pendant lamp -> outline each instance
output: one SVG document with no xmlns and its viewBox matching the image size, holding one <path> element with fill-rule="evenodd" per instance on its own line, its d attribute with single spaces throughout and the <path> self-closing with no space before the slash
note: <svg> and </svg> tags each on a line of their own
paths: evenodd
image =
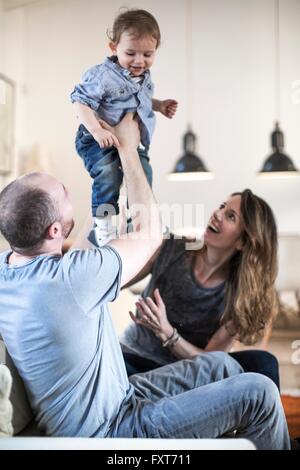
<svg viewBox="0 0 300 470">
<path fill-rule="evenodd" d="M 279 177 L 286 176 L 295 176 L 299 174 L 299 173 L 293 162 L 289 156 L 284 153 L 284 137 L 283 133 L 280 128 L 278 122 L 275 123 L 275 128 L 271 135 L 271 144 L 273 152 L 265 161 L 262 168 L 260 172 L 260 176 L 269 176 L 273 177 L 275 176 Z"/>
<path fill-rule="evenodd" d="M 280 58 L 279 54 L 280 48 L 280 43 L 279 0 L 274 0 L 275 11 L 274 14 L 275 21 L 274 22 L 275 62 L 275 107 L 278 120 L 275 123 L 275 128 L 271 135 L 271 143 L 272 151 L 271 155 L 266 158 L 262 168 L 258 174 L 259 177 L 278 178 L 296 176 L 300 175 L 298 171 L 290 157 L 285 154 L 284 149 L 284 135 L 279 125 L 280 109 Z"/>
<path fill-rule="evenodd" d="M 172 172 L 168 174 L 168 179 L 171 181 L 192 181 L 212 179 L 214 177 L 213 173 L 209 172 L 202 160 L 196 153 L 196 145 L 197 139 L 195 134 L 192 130 L 191 124 L 188 124 L 187 129 L 183 136 L 183 155 L 178 159 Z M 187 108 L 188 118 L 192 120 L 192 101 L 193 79 L 193 73 L 192 60 L 193 56 L 192 45 L 192 0 L 187 0 L 186 3 L 187 7 L 186 18 L 186 63 L 187 77 L 186 81 L 187 85 Z"/>
<path fill-rule="evenodd" d="M 200 157 L 196 153 L 196 135 L 192 132 L 190 124 L 187 130 L 183 137 L 183 155 L 179 159 L 176 164 L 173 172 L 169 174 L 168 179 L 171 181 L 193 181 L 209 179 L 213 179 L 213 174 L 206 169 L 205 165 Z"/>
</svg>

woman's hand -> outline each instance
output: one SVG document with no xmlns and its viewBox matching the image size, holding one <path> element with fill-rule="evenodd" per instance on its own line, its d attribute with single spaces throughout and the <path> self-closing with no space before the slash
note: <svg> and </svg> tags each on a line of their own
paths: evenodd
<svg viewBox="0 0 300 470">
<path fill-rule="evenodd" d="M 173 333 L 173 327 L 169 322 L 167 316 L 166 308 L 164 303 L 157 287 L 154 291 L 154 301 L 149 297 L 144 299 L 140 298 L 136 303 L 137 313 L 139 314 L 135 315 L 131 312 L 129 312 L 131 319 L 136 323 L 144 326 L 151 330 L 162 342 L 166 341 Z"/>
</svg>

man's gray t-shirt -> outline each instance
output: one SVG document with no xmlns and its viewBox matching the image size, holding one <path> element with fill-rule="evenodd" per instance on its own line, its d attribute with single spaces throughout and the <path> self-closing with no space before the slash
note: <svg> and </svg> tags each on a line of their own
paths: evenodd
<svg viewBox="0 0 300 470">
<path fill-rule="evenodd" d="M 107 303 L 117 297 L 120 288 L 121 262 L 119 255 L 110 246 L 99 249 L 70 251 L 62 257 L 58 256 L 41 255 L 21 265 L 8 265 L 7 260 L 10 252 L 0 253 L 0 330 L 7 348 L 25 384 L 39 428 L 50 435 L 65 436 L 103 436 L 108 435 L 115 419 L 119 418 L 131 403 L 133 387 L 129 384 L 119 343 L 116 335 Z"/>
</svg>

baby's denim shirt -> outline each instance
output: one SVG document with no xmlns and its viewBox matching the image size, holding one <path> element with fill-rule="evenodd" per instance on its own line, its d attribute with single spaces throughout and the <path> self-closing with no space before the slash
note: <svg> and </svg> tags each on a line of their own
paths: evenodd
<svg viewBox="0 0 300 470">
<path fill-rule="evenodd" d="M 79 102 L 88 106 L 96 112 L 97 116 L 113 126 L 120 122 L 127 112 L 137 112 L 142 123 L 141 130 L 141 141 L 144 147 L 148 148 L 155 128 L 155 116 L 152 107 L 153 87 L 149 70 L 145 71 L 143 83 L 138 85 L 131 80 L 129 70 L 123 68 L 116 62 L 117 58 L 113 56 L 107 59 L 101 64 L 92 67 L 83 75 L 82 82 L 76 86 L 70 96 L 72 102 Z"/>
</svg>

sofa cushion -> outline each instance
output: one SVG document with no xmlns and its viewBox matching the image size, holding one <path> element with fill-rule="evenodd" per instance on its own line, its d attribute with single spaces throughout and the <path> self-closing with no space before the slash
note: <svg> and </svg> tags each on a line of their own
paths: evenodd
<svg viewBox="0 0 300 470">
<path fill-rule="evenodd" d="M 0 363 L 0 438 L 12 436 L 13 432 L 12 423 L 12 416 L 13 412 L 12 405 L 9 399 L 11 390 L 12 383 L 12 379 L 11 374 L 9 370 L 6 365 Z"/>
<path fill-rule="evenodd" d="M 13 408 L 13 418 L 12 423 L 13 425 L 14 435 L 19 434 L 33 419 L 33 414 L 29 404 L 26 391 L 22 380 L 14 364 L 6 349 L 1 336 L 0 337 L 0 362 L 4 363 L 9 369 L 11 373 L 12 377 L 12 388 L 10 398 Z"/>
</svg>

